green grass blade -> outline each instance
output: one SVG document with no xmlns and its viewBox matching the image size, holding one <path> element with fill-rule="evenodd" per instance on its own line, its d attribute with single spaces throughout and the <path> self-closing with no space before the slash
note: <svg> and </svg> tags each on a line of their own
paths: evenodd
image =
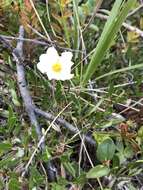
<svg viewBox="0 0 143 190">
<path fill-rule="evenodd" d="M 113 26 L 113 22 L 115 22 L 115 18 L 116 18 L 119 12 L 120 7 L 122 2 L 122 0 L 119 0 L 115 2 L 113 6 L 112 10 L 109 15 L 110 19 L 108 19 L 104 27 L 104 29 L 101 35 L 100 39 L 103 39 L 105 34 L 106 34 L 109 29 L 112 24 Z"/>
<path fill-rule="evenodd" d="M 114 74 L 125 72 L 131 70 L 142 68 L 143 68 L 143 62 L 142 64 L 138 64 L 127 67 L 120 69 L 115 70 L 100 76 L 95 79 L 98 80 L 105 77 L 110 76 Z"/>
<path fill-rule="evenodd" d="M 128 0 L 127 2 L 123 2 L 121 5 L 121 1 L 117 0 L 116 1 L 112 9 L 109 17 L 107 22 L 106 23 L 100 38 L 94 53 L 88 66 L 84 76 L 83 78 L 82 85 L 85 85 L 87 82 L 92 76 L 97 68 L 97 67 L 101 62 L 103 59 L 105 54 L 110 47 L 112 42 L 120 28 L 130 10 L 136 1 L 137 0 Z M 118 4 L 119 2 L 120 6 Z"/>
</svg>

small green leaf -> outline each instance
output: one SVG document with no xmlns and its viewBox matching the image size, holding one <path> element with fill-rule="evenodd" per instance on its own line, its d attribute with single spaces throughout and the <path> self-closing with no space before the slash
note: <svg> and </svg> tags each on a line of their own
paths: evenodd
<svg viewBox="0 0 143 190">
<path fill-rule="evenodd" d="M 133 158 L 134 152 L 131 146 L 127 146 L 124 150 L 124 152 L 123 153 L 126 158 L 131 158 L 132 156 Z"/>
<path fill-rule="evenodd" d="M 13 155 L 10 156 L 4 159 L 0 160 L 0 169 L 3 168 L 8 168 L 12 166 L 15 166 L 17 164 L 17 160 L 13 160 Z"/>
<path fill-rule="evenodd" d="M 56 183 L 53 183 L 52 186 L 52 190 L 63 190 L 64 188 L 64 187 Z"/>
<path fill-rule="evenodd" d="M 43 177 L 36 167 L 31 167 L 30 175 L 29 184 L 29 189 L 33 189 L 31 188 L 36 187 L 43 184 L 44 178 Z"/>
<path fill-rule="evenodd" d="M 115 154 L 112 160 L 112 168 L 119 167 L 120 165 L 120 161 L 119 157 Z"/>
<path fill-rule="evenodd" d="M 75 169 L 74 168 L 70 162 L 67 162 L 63 163 L 64 166 L 70 174 L 74 177 L 75 177 L 76 173 Z"/>
<path fill-rule="evenodd" d="M 46 148 L 44 152 L 43 152 L 41 156 L 42 156 L 42 160 L 45 162 L 47 162 L 51 157 L 50 151 L 49 151 L 47 147 Z"/>
<path fill-rule="evenodd" d="M 113 158 L 115 151 L 115 147 L 114 143 L 111 138 L 107 138 L 109 139 L 105 139 L 102 143 L 98 145 L 97 152 L 96 151 L 98 160 L 102 161 L 100 162 L 111 160 Z"/>
<path fill-rule="evenodd" d="M 99 165 L 97 165 L 97 166 L 89 170 L 89 171 L 86 176 L 88 178 L 97 178 L 105 176 L 109 174 L 110 170 L 107 166 Z"/>
<path fill-rule="evenodd" d="M 20 182 L 15 178 L 11 178 L 13 179 L 10 179 L 9 184 L 9 188 L 7 189 L 12 190 L 20 190 L 21 188 Z"/>
<path fill-rule="evenodd" d="M 15 89 L 10 89 L 11 94 L 12 98 L 12 102 L 13 102 L 15 106 L 20 106 L 20 103 L 17 96 Z"/>
<path fill-rule="evenodd" d="M 143 138 L 143 126 L 141 126 L 138 131 L 138 136 L 141 138 Z"/>
<path fill-rule="evenodd" d="M 11 149 L 12 147 L 13 146 L 9 143 L 0 143 L 0 152 L 7 151 Z"/>
<path fill-rule="evenodd" d="M 4 183 L 2 179 L 0 179 L 0 189 L 4 189 Z"/>
<path fill-rule="evenodd" d="M 111 137 L 108 137 L 111 135 L 107 134 L 103 133 L 105 134 L 101 133 L 94 132 L 93 135 L 98 144 L 102 143 L 103 141 Z"/>
</svg>

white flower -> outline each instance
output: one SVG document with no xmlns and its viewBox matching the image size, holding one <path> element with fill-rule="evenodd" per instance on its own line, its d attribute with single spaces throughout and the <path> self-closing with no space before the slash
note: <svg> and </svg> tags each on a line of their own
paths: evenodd
<svg viewBox="0 0 143 190">
<path fill-rule="evenodd" d="M 71 52 L 63 52 L 60 57 L 58 54 L 58 53 L 54 47 L 49 47 L 46 53 L 47 54 L 42 54 L 40 57 L 40 61 L 37 65 L 37 68 L 43 73 L 47 74 L 47 75 L 50 81 L 51 79 L 60 80 L 68 80 L 72 78 L 75 75 L 71 74 L 71 67 L 73 64 L 72 60 L 71 62 L 72 56 L 73 56 Z"/>
</svg>

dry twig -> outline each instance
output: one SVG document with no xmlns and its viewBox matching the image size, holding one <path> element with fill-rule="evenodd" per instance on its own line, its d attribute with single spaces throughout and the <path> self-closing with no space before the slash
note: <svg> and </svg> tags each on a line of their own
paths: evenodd
<svg viewBox="0 0 143 190">
<path fill-rule="evenodd" d="M 55 122 L 56 123 L 67 129 L 72 133 L 70 134 L 76 134 L 81 132 L 75 127 L 71 124 L 65 120 L 61 118 L 58 117 Z M 35 106 L 35 111 L 37 114 L 42 116 L 46 118 L 47 120 L 52 121 L 54 120 L 55 116 L 54 116 L 50 113 L 44 111 L 36 107 Z M 90 136 L 84 135 L 83 136 L 85 140 L 85 142 L 86 142 L 90 145 L 94 147 L 96 147 L 96 143 Z"/>
<path fill-rule="evenodd" d="M 131 25 L 125 22 L 123 22 L 122 26 L 123 26 L 128 30 L 134 32 L 136 32 L 139 36 L 143 38 L 143 31 L 138 28 Z M 107 17 L 109 16 L 105 15 L 99 13 L 96 13 L 96 17 L 101 19 L 106 20 L 109 18 Z"/>
<path fill-rule="evenodd" d="M 51 42 L 46 39 L 45 41 L 43 40 L 32 39 L 26 38 L 21 38 L 13 36 L 1 35 L 0 34 L 0 38 L 1 42 L 3 40 L 7 40 L 4 42 L 11 40 L 16 40 L 16 41 L 20 40 L 22 41 L 36 44 L 49 47 L 50 46 L 55 46 L 57 49 L 67 51 L 81 53 L 83 53 L 83 51 L 69 48 L 66 48 L 58 45 L 56 41 L 51 41 Z M 5 46 L 7 46 L 6 43 Z"/>
<path fill-rule="evenodd" d="M 23 41 L 19 40 L 18 39 L 17 47 L 14 49 L 12 45 L 2 37 L 0 37 L 0 41 L 10 50 L 12 51 L 12 54 L 15 59 L 16 63 L 17 71 L 17 77 L 19 89 L 24 103 L 25 108 L 28 114 L 31 124 L 34 126 L 39 140 L 41 139 L 42 135 L 41 131 L 40 126 L 37 120 L 37 117 L 34 110 L 34 105 L 31 97 L 29 91 L 28 91 L 25 77 L 25 73 L 23 63 L 24 59 L 23 52 Z M 54 181 L 55 181 L 56 178 L 55 173 L 55 167 L 51 164 L 50 160 L 49 162 L 45 164 L 46 166 L 47 171 L 49 179 L 49 180 Z M 19 38 L 23 38 L 24 36 L 24 30 L 23 26 L 20 26 L 19 33 Z M 44 139 L 40 147 L 43 152 L 45 150 L 45 146 Z M 25 173 L 27 172 L 26 170 Z"/>
</svg>

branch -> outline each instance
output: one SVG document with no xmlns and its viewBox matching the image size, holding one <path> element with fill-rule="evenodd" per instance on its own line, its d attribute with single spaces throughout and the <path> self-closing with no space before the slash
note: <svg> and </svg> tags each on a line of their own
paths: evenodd
<svg viewBox="0 0 143 190">
<path fill-rule="evenodd" d="M 47 39 L 44 41 L 35 39 L 23 38 L 11 36 L 4 35 L 0 35 L 0 40 L 6 40 L 4 39 L 8 40 L 7 42 L 10 40 L 17 40 L 17 41 L 19 40 L 28 42 L 41 45 L 44 46 L 49 46 L 47 47 L 51 46 L 55 46 L 57 49 L 62 50 L 73 52 L 83 53 L 83 51 L 81 50 L 77 50 L 69 48 L 66 48 L 58 45 L 56 41 L 48 41 Z"/>
<path fill-rule="evenodd" d="M 39 141 L 42 137 L 41 129 L 37 120 L 35 112 L 33 108 L 33 104 L 34 105 L 31 97 L 29 91 L 28 91 L 26 82 L 24 68 L 22 59 L 23 60 L 24 60 L 23 55 L 23 41 L 19 40 L 17 44 L 17 46 L 15 50 L 14 51 L 14 55 L 16 62 L 17 71 L 17 75 L 18 83 L 21 95 L 27 112 L 30 119 L 31 123 L 35 128 L 36 132 L 38 136 Z M 55 181 L 55 167 L 50 163 L 52 162 L 50 162 L 46 163 L 46 164 L 48 176 L 50 181 Z M 22 25 L 19 30 L 19 38 L 23 38 L 24 36 L 24 29 Z M 43 151 L 45 150 L 45 142 L 43 141 L 40 146 Z M 15 56 L 15 53 L 16 51 L 19 56 L 20 57 Z M 27 172 L 26 170 L 25 172 Z"/>
<path fill-rule="evenodd" d="M 14 58 L 15 58 L 17 71 L 17 77 L 19 89 L 24 103 L 25 108 L 29 117 L 31 124 L 32 125 L 34 126 L 39 140 L 42 138 L 42 135 L 40 127 L 38 122 L 36 116 L 34 109 L 33 110 L 34 105 L 31 97 L 29 91 L 28 91 L 25 77 L 25 73 L 23 63 L 24 59 L 23 52 L 23 42 L 22 40 L 18 40 L 17 47 L 14 49 L 12 45 L 6 40 L 1 36 L 0 37 L 0 41 L 11 51 Z M 56 177 L 55 176 L 56 170 L 52 163 L 50 161 L 44 165 L 46 165 L 47 172 L 49 179 L 49 181 L 55 181 Z M 24 29 L 21 25 L 19 31 L 19 39 L 23 38 L 24 36 Z M 43 152 L 45 149 L 45 144 L 43 140 L 40 147 Z M 23 177 L 27 171 L 26 169 L 23 173 Z"/>
<path fill-rule="evenodd" d="M 40 127 L 37 120 L 35 113 L 33 109 L 33 104 L 32 99 L 28 90 L 27 87 L 25 76 L 24 68 L 23 63 L 24 58 L 23 57 L 23 41 L 19 40 L 17 44 L 17 46 L 13 53 L 15 58 L 17 70 L 17 78 L 20 91 L 24 104 L 32 125 L 35 126 L 36 131 L 39 139 L 41 138 L 41 132 Z M 23 27 L 20 27 L 19 33 L 19 37 L 22 38 L 23 38 L 24 34 L 24 30 Z M 17 55 L 15 55 L 15 52 L 17 52 Z M 16 56 L 19 55 L 19 57 Z M 20 61 L 19 59 L 20 57 Z"/>
<path fill-rule="evenodd" d="M 79 128 L 74 127 L 73 125 L 69 123 L 65 120 L 60 118 L 57 118 L 55 122 L 60 125 L 67 129 L 72 133 L 70 134 L 76 134 L 81 132 L 77 129 Z M 43 111 L 40 109 L 36 107 L 34 109 L 37 114 L 42 116 L 46 118 L 47 120 L 52 121 L 54 120 L 55 116 L 50 113 Z M 96 148 L 96 143 L 91 137 L 87 135 L 83 135 L 83 137 L 88 144 Z"/>
<path fill-rule="evenodd" d="M 2 44 L 12 52 L 13 50 L 13 46 L 6 40 L 5 39 L 1 34 L 0 36 L 0 40 Z"/>
</svg>

